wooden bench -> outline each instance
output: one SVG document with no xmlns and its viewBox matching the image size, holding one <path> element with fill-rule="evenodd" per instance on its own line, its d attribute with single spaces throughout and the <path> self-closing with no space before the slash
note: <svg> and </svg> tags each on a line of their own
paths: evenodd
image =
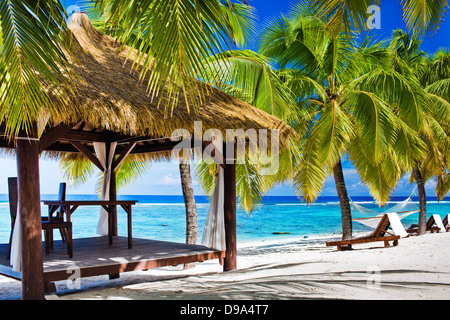
<svg viewBox="0 0 450 320">
<path fill-rule="evenodd" d="M 390 224 L 387 214 L 385 214 L 381 219 L 378 225 L 374 231 L 369 235 L 346 240 L 327 242 L 325 246 L 337 246 L 338 251 L 351 250 L 353 244 L 367 243 L 374 242 L 383 241 L 385 247 L 390 247 L 389 241 L 393 241 L 393 246 L 398 246 L 398 241 L 401 237 L 389 233 L 387 230 Z M 386 232 L 390 236 L 385 236 Z"/>
<path fill-rule="evenodd" d="M 426 231 L 430 231 L 432 233 L 438 233 L 440 232 L 440 228 L 436 226 L 433 226 L 435 222 L 434 218 L 432 215 L 428 220 L 426 226 Z M 415 228 L 409 228 L 405 230 L 409 233 L 417 233 L 418 231 L 418 227 L 413 227 Z M 445 223 L 443 220 L 444 225 L 445 227 Z"/>
<path fill-rule="evenodd" d="M 348 250 L 352 249 L 352 244 L 364 243 L 373 242 L 383 241 L 384 243 L 384 247 L 390 247 L 389 241 L 393 241 L 393 246 L 397 246 L 398 245 L 398 241 L 400 238 L 400 236 L 383 236 L 385 237 L 371 238 L 362 238 L 360 239 L 356 238 L 349 240 L 345 240 L 330 242 L 326 243 L 327 246 L 337 246 L 338 251 Z"/>
<path fill-rule="evenodd" d="M 449 232 L 450 230 L 449 218 L 450 214 L 447 214 L 443 220 L 442 222 L 443 222 L 444 227 L 445 227 L 447 232 Z"/>
</svg>

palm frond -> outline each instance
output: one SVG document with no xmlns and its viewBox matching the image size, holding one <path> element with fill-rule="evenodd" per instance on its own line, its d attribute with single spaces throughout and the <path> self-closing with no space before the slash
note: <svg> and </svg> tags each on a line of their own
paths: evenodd
<svg viewBox="0 0 450 320">
<path fill-rule="evenodd" d="M 448 102 L 449 100 L 450 102 L 450 78 L 446 78 L 448 79 L 443 79 L 435 81 L 426 88 L 425 89 L 428 93 L 432 94 L 436 97 L 439 97 L 443 99 Z"/>
<path fill-rule="evenodd" d="M 371 5 L 381 6 L 381 0 L 311 0 L 313 7 L 318 9 L 318 13 L 321 18 L 327 21 L 327 27 L 336 35 L 343 31 L 349 36 L 354 29 L 358 34 L 368 30 L 367 23 L 369 16 L 368 10 Z M 441 1 L 439 0 L 399 0 L 403 13 L 403 18 L 409 31 L 413 31 L 414 33 L 431 35 L 437 32 L 448 10 L 449 5 L 448 0 Z"/>
<path fill-rule="evenodd" d="M 124 159 L 121 165 L 117 168 L 116 172 L 117 190 L 118 193 L 126 187 L 134 182 L 142 176 L 151 166 L 151 162 L 144 156 L 138 154 L 134 155 L 130 155 Z"/>
<path fill-rule="evenodd" d="M 392 70 L 386 70 L 379 68 L 378 70 L 365 74 L 356 80 L 362 90 L 374 93 L 381 99 L 394 107 L 399 117 L 414 129 L 419 130 L 423 123 L 423 113 L 427 108 L 426 102 L 427 98 L 425 92 L 418 82 L 413 78 L 408 78 L 397 72 Z"/>
<path fill-rule="evenodd" d="M 352 114 L 354 120 L 360 130 L 362 140 L 367 141 L 362 147 L 367 148 L 366 155 L 376 163 L 379 163 L 385 154 L 385 150 L 393 145 L 395 136 L 396 126 L 396 117 L 391 111 L 390 106 L 374 94 L 366 91 L 355 90 L 351 92 L 345 97 L 347 108 Z"/>
<path fill-rule="evenodd" d="M 270 57 L 275 60 L 281 69 L 289 68 L 299 70 L 312 75 L 319 66 L 319 57 L 317 56 L 318 48 L 322 47 L 326 39 L 324 31 L 324 26 L 322 22 L 313 16 L 304 15 L 303 10 L 296 13 L 291 12 L 291 16 L 288 18 L 284 16 L 275 17 L 266 22 L 262 35 L 259 42 L 259 52 L 264 55 Z"/>
<path fill-rule="evenodd" d="M 301 194 L 307 202 L 313 202 L 319 196 L 326 178 L 329 174 L 328 170 L 334 167 L 344 153 L 354 133 L 354 129 L 350 119 L 343 111 L 336 101 L 332 101 L 323 107 L 319 118 L 315 120 L 311 131 L 305 139 L 301 148 L 301 158 L 296 169 L 296 173 L 294 177 L 294 187 L 299 195 Z"/>
<path fill-rule="evenodd" d="M 194 171 L 196 178 L 199 183 L 204 194 L 210 197 L 212 197 L 214 190 L 215 182 L 215 178 L 217 174 L 217 163 L 210 164 L 206 161 L 202 161 L 201 156 L 195 160 L 194 165 Z"/>
<path fill-rule="evenodd" d="M 340 33 L 344 33 L 349 37 L 354 29 L 358 34 L 368 30 L 367 21 L 369 17 L 368 8 L 373 5 L 377 5 L 380 6 L 380 1 L 378 0 L 312 0 L 311 4 L 317 11 L 319 17 L 327 22 L 327 28 L 337 37 Z"/>
<path fill-rule="evenodd" d="M 138 61 L 142 62 L 141 79 L 150 71 L 148 86 L 152 99 L 158 99 L 159 104 L 172 113 L 175 106 L 180 98 L 184 98 L 185 103 L 188 110 L 199 108 L 205 101 L 206 97 L 209 93 L 208 87 L 195 80 L 196 75 L 211 72 L 201 62 L 214 54 L 232 46 L 238 41 L 242 41 L 242 37 L 247 31 L 247 24 L 237 31 L 232 28 L 237 25 L 242 26 L 242 19 L 238 20 L 236 14 L 238 7 L 231 6 L 231 1 L 227 1 L 233 13 L 224 14 L 225 7 L 221 1 L 199 0 L 194 1 L 184 0 L 98 0 L 101 9 L 107 9 L 107 23 L 121 30 L 116 38 L 123 43 L 127 43 L 130 37 L 135 37 L 131 46 L 141 52 L 136 56 L 134 67 L 140 66 Z M 161 101 L 161 90 L 168 90 L 168 101 Z M 220 78 L 220 70 L 214 70 Z M 237 40 L 235 34 L 239 35 Z"/>
<path fill-rule="evenodd" d="M 219 64 L 222 66 L 212 67 L 211 70 L 222 67 L 222 69 L 226 70 L 225 75 L 217 84 L 220 89 L 233 95 L 240 99 L 285 121 L 292 123 L 296 121 L 295 102 L 293 96 L 288 87 L 283 84 L 277 74 L 271 67 L 269 59 L 261 55 L 249 50 L 235 50 L 222 53 L 208 59 L 206 63 L 213 65 Z M 215 75 L 208 75 L 207 82 L 214 81 Z"/>
<path fill-rule="evenodd" d="M 253 210 L 255 205 L 261 203 L 262 198 L 268 189 L 265 178 L 261 173 L 259 165 L 250 161 L 248 157 L 245 157 L 243 162 L 236 165 L 236 190 L 239 207 L 243 210 L 249 213 Z M 218 168 L 216 163 L 211 164 L 199 158 L 195 161 L 194 168 L 195 175 L 201 186 L 203 192 L 210 197 L 211 197 L 214 191 L 216 174 Z"/>
<path fill-rule="evenodd" d="M 356 138 L 352 142 L 349 148 L 349 156 L 362 181 L 378 204 L 383 204 L 389 199 L 398 181 L 401 177 L 403 173 L 402 168 L 398 161 L 396 153 L 390 148 L 385 150 L 384 157 L 376 163 L 367 152 L 368 149 L 364 140 L 361 136 L 361 134 L 357 134 Z"/>
<path fill-rule="evenodd" d="M 71 53 L 71 41 L 70 32 L 66 23 L 66 14 L 60 2 L 55 0 L 38 2 L 30 0 L 19 1 L 7 0 L 1 0 L 0 5 L 1 47 L 0 57 L 0 117 L 6 119 L 6 130 L 9 136 L 14 136 L 21 129 L 28 130 L 32 122 L 45 112 L 56 116 L 66 103 L 68 95 L 73 93 L 62 89 L 71 88 L 71 81 L 72 71 L 68 65 L 65 53 Z M 56 98 L 52 99 L 49 94 Z"/>
<path fill-rule="evenodd" d="M 231 30 L 233 31 L 233 38 L 237 45 L 243 46 L 254 40 L 255 36 L 256 21 L 255 18 L 255 9 L 244 2 L 240 3 L 232 2 L 225 0 L 219 0 L 222 7 L 222 12 L 225 18 L 229 22 Z"/>
<path fill-rule="evenodd" d="M 236 165 L 236 180 L 237 190 L 236 190 L 240 208 L 244 210 L 249 213 L 253 210 L 255 205 L 262 203 L 262 198 L 267 191 L 264 179 L 260 172 L 258 165 L 250 162 L 248 157 L 245 157 L 245 161 L 242 163 Z"/>
<path fill-rule="evenodd" d="M 401 0 L 400 2 L 403 9 L 403 18 L 409 31 L 413 31 L 417 33 L 432 35 L 438 31 L 443 20 L 448 10 L 449 6 L 448 0 Z"/>
<path fill-rule="evenodd" d="M 300 160 L 295 168 L 293 180 L 293 185 L 296 192 L 297 196 L 302 197 L 308 203 L 314 202 L 321 193 L 326 177 L 328 176 L 326 164 L 319 155 L 319 151 L 317 147 L 318 143 L 312 139 L 307 139 L 303 145 Z"/>
<path fill-rule="evenodd" d="M 64 177 L 68 181 L 70 185 L 79 186 L 85 183 L 91 177 L 94 172 L 95 167 L 91 161 L 81 154 L 64 153 L 59 160 L 59 166 L 63 173 Z"/>
<path fill-rule="evenodd" d="M 448 168 L 447 170 L 443 175 L 439 176 L 438 177 L 438 181 L 436 189 L 436 194 L 438 198 L 439 201 L 443 200 L 445 197 L 450 191 L 450 171 Z"/>
</svg>

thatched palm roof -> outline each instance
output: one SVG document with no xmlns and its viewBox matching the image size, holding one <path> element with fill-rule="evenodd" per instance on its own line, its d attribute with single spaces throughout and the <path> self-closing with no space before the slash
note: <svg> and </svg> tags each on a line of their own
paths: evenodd
<svg viewBox="0 0 450 320">
<path fill-rule="evenodd" d="M 197 111 L 190 110 L 186 107 L 184 99 L 180 99 L 172 114 L 168 114 L 163 107 L 158 107 L 158 99 L 152 99 L 148 94 L 146 81 L 139 81 L 139 72 L 131 72 L 131 65 L 133 57 L 137 52 L 133 51 L 128 62 L 127 58 L 130 48 L 126 46 L 120 50 L 117 42 L 112 38 L 96 30 L 85 13 L 74 13 L 70 25 L 72 31 L 82 52 L 78 56 L 79 61 L 73 63 L 76 72 L 80 78 L 75 97 L 72 97 L 64 114 L 63 122 L 77 123 L 84 121 L 97 130 L 101 128 L 125 134 L 154 136 L 155 138 L 164 137 L 170 137 L 174 130 L 181 128 L 193 131 L 194 121 L 202 121 L 204 131 L 211 128 L 220 129 L 224 134 L 226 129 L 280 129 L 280 142 L 285 140 L 294 132 L 291 128 L 277 118 L 266 113 L 212 87 L 205 104 L 199 107 Z M 162 102 L 167 99 L 163 95 Z"/>
<path fill-rule="evenodd" d="M 126 152 L 129 141 L 136 141 L 136 146 L 132 149 L 131 154 L 142 154 L 153 153 L 153 157 L 167 158 L 167 154 L 177 143 L 170 140 L 172 133 L 178 129 L 186 129 L 193 135 L 195 121 L 201 121 L 203 133 L 209 129 L 219 129 L 226 139 L 226 129 L 241 129 L 245 132 L 249 129 L 279 129 L 279 149 L 287 147 L 289 138 L 295 136 L 294 130 L 277 118 L 240 100 L 211 87 L 205 103 L 194 110 L 188 111 L 184 98 L 179 99 L 172 115 L 165 110 L 164 105 L 158 107 L 159 99 L 153 99 L 148 95 L 146 79 L 139 81 L 140 71 L 131 72 L 131 65 L 137 52 L 126 46 L 122 47 L 112 38 L 96 30 L 85 13 L 74 13 L 70 25 L 74 37 L 75 57 L 67 55 L 77 75 L 75 95 L 70 96 L 67 104 L 61 109 L 57 118 L 50 118 L 40 141 L 41 151 L 47 151 L 48 155 L 60 157 L 60 153 L 84 153 L 79 148 L 87 148 L 90 153 L 94 152 L 92 142 L 118 141 L 116 153 Z M 1 153 L 5 153 L 5 148 L 10 149 L 14 148 L 13 140 L 6 138 L 0 140 Z M 166 100 L 167 93 L 162 92 L 162 105 Z M 3 122 L 0 126 L 0 134 L 6 130 Z M 267 144 L 271 143 L 269 134 Z M 50 95 L 55 94 L 48 88 Z"/>
</svg>

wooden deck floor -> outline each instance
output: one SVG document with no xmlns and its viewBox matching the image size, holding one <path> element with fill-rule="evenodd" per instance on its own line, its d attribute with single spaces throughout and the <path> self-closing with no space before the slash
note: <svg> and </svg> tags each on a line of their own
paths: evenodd
<svg viewBox="0 0 450 320">
<path fill-rule="evenodd" d="M 61 241 L 55 241 L 55 245 L 49 256 L 44 255 L 44 282 L 50 282 L 68 279 L 72 272 L 67 272 L 74 267 L 79 267 L 81 277 L 86 277 L 109 274 L 116 274 L 124 272 L 149 269 L 193 262 L 199 262 L 214 259 L 224 258 L 225 252 L 199 245 L 190 245 L 179 243 L 133 238 L 133 248 L 128 250 L 126 237 L 114 237 L 114 243 L 110 247 L 107 237 L 94 237 L 90 238 L 74 239 L 73 244 L 74 251 L 73 258 L 69 258 L 66 248 Z M 6 257 L 8 248 L 8 244 L 0 244 L 0 274 L 20 280 L 20 273 L 13 272 Z"/>
</svg>

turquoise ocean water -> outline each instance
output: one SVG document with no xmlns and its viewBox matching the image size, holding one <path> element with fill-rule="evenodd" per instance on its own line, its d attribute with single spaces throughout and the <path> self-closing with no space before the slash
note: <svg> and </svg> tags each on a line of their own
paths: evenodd
<svg viewBox="0 0 450 320">
<path fill-rule="evenodd" d="M 238 208 L 237 215 L 237 234 L 238 242 L 242 242 L 258 240 L 273 240 L 286 238 L 337 235 L 341 233 L 340 207 L 337 197 L 320 197 L 317 202 L 308 206 L 297 198 L 290 197 L 268 197 L 264 198 L 263 204 L 256 207 L 252 213 L 248 214 Z M 137 200 L 138 202 L 133 208 L 133 237 L 180 242 L 185 242 L 185 208 L 182 196 L 119 196 L 123 200 Z M 74 238 L 91 237 L 96 235 L 95 231 L 99 215 L 99 207 L 79 207 L 72 216 Z M 8 243 L 10 228 L 9 206 L 6 195 L 0 195 L 0 243 Z M 198 216 L 198 243 L 200 243 L 209 206 L 208 198 L 201 196 L 196 197 Z M 442 218 L 450 212 L 450 198 L 440 202 L 429 196 L 427 208 L 428 215 L 435 214 L 440 214 Z M 387 207 L 379 208 L 370 197 L 354 197 L 354 202 L 368 208 L 382 212 L 391 206 L 403 201 L 406 197 L 393 198 Z M 126 212 L 118 208 L 119 235 L 126 236 Z M 96 195 L 68 195 L 68 200 L 97 200 Z M 402 220 L 406 227 L 417 222 L 418 214 L 416 213 Z M 354 221 L 353 226 L 354 232 L 367 231 L 371 229 Z M 56 195 L 41 195 L 42 200 L 56 200 Z M 353 218 L 368 216 L 353 210 Z M 42 216 L 47 213 L 48 208 L 42 204 Z M 418 206 L 417 198 L 413 198 L 413 202 Z"/>
</svg>

